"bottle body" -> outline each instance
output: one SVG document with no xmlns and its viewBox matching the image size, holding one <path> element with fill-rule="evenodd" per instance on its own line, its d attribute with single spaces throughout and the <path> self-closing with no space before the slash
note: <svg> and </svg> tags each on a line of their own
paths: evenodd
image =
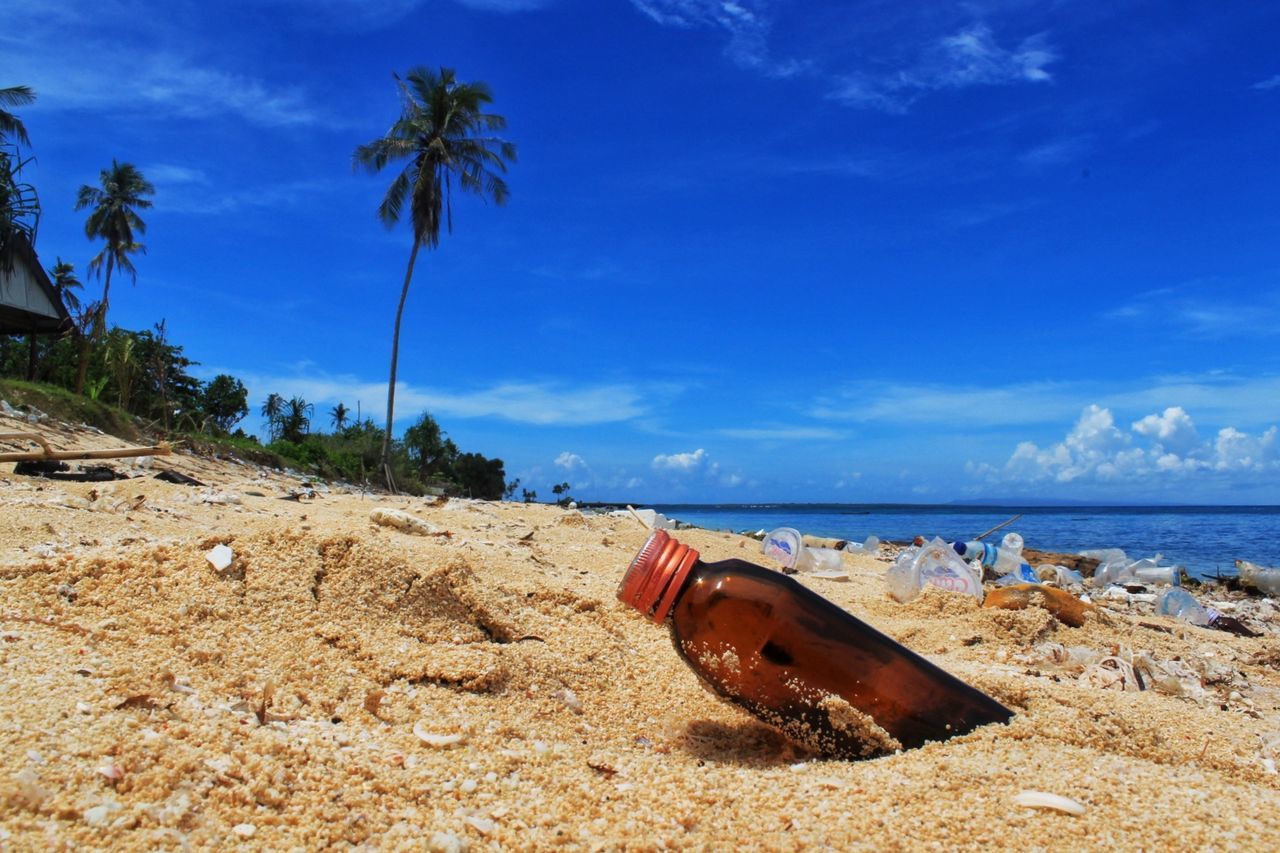
<svg viewBox="0 0 1280 853">
<path fill-rule="evenodd" d="M 1190 624 L 1204 627 L 1209 625 L 1213 614 L 1206 610 L 1189 592 L 1178 586 L 1172 586 L 1158 596 L 1155 605 L 1155 612 L 1160 615 L 1168 615 Z"/>
<path fill-rule="evenodd" d="M 696 559 L 680 577 L 678 590 L 661 596 L 670 608 L 653 610 L 649 618 L 667 622 L 678 654 L 721 697 L 745 709 L 822 755 L 852 758 L 942 740 L 987 723 L 1007 721 L 1013 713 L 787 576 L 738 559 L 708 564 Z"/>
</svg>

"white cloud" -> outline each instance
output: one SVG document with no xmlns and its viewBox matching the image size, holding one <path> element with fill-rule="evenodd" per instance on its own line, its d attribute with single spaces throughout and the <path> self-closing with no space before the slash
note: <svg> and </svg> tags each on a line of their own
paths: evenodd
<svg viewBox="0 0 1280 853">
<path fill-rule="evenodd" d="M 461 5 L 478 10 L 505 13 L 534 10 L 549 6 L 557 0 L 454 0 Z"/>
<path fill-rule="evenodd" d="M 1048 45 L 1043 35 L 1033 35 L 1012 48 L 1004 48 L 998 44 L 989 26 L 984 23 L 973 23 L 927 46 L 913 65 L 875 73 L 860 72 L 844 77 L 829 97 L 851 106 L 878 109 L 889 112 L 902 112 L 923 95 L 938 90 L 1021 83 L 1045 83 L 1053 79 L 1046 67 L 1059 59 L 1057 52 Z"/>
<path fill-rule="evenodd" d="M 1258 90 L 1268 90 L 1280 88 L 1280 73 L 1271 77 L 1253 84 L 1251 88 Z"/>
<path fill-rule="evenodd" d="M 640 389 L 627 385 L 570 386 L 562 383 L 510 381 L 473 391 L 461 392 L 419 387 L 403 382 L 397 382 L 396 415 L 398 423 L 413 419 L 427 411 L 437 417 L 494 418 L 541 426 L 577 426 L 624 422 L 642 417 L 648 412 L 643 402 L 647 395 Z M 285 397 L 300 396 L 315 404 L 341 402 L 353 407 L 356 401 L 363 401 L 365 410 L 376 416 L 380 408 L 385 411 L 386 383 L 363 381 L 351 376 L 319 375 L 305 372 L 269 375 L 234 367 L 209 367 L 204 370 L 211 374 L 225 372 L 240 377 L 249 389 L 251 400 L 262 400 L 270 393 L 278 393 Z"/>
<path fill-rule="evenodd" d="M 1188 454 L 1200 446 L 1200 438 L 1190 416 L 1179 406 L 1166 408 L 1162 415 L 1151 414 L 1132 424 L 1132 430 L 1140 435 L 1153 439 L 1158 449 L 1177 455 Z"/>
<path fill-rule="evenodd" d="M 67 64 L 55 38 L 35 38 L 13 50 L 6 44 L 7 58 L 0 58 L 0 75 L 28 82 L 39 94 L 40 108 L 119 112 L 155 109 L 168 118 L 198 119 L 234 114 L 253 124 L 272 127 L 302 126 L 322 123 L 322 119 L 300 87 L 275 84 L 235 71 L 202 64 L 171 50 L 149 50 L 136 44 L 125 47 L 90 36 L 78 41 L 77 62 Z"/>
<path fill-rule="evenodd" d="M 808 69 L 807 63 L 793 60 L 779 60 L 772 57 L 768 45 L 768 35 L 772 25 L 768 0 L 631 0 L 633 6 L 659 25 L 685 28 L 704 27 L 720 30 L 728 36 L 725 54 L 739 66 L 754 69 L 774 77 L 790 77 Z"/>
<path fill-rule="evenodd" d="M 1256 424 L 1280 420 L 1280 375 L 1245 376 L 1218 370 L 1196 374 L 1143 377 L 1121 382 L 1047 381 L 988 387 L 864 381 L 848 383 L 834 392 L 818 396 L 809 407 L 809 415 L 825 420 L 954 428 L 959 423 L 975 428 L 1060 423 L 1075 416 L 1092 403 L 1131 415 L 1163 410 L 1175 401 L 1204 418 L 1221 423 Z"/>
<path fill-rule="evenodd" d="M 823 427 L 781 426 L 779 427 L 745 428 L 727 428 L 716 431 L 721 435 L 732 438 L 765 441 L 788 441 L 831 440 L 843 437 L 843 432 Z"/>
<path fill-rule="evenodd" d="M 700 448 L 695 451 L 671 454 L 657 454 L 652 461 L 652 465 L 655 469 L 679 472 L 690 472 L 703 467 L 707 460 L 707 454 L 704 449 Z"/>
<path fill-rule="evenodd" d="M 205 172 L 201 169 L 171 164 L 156 163 L 140 166 L 140 171 L 154 184 L 158 186 L 188 184 L 195 184 L 199 185 L 208 184 L 209 180 Z"/>
<path fill-rule="evenodd" d="M 588 467 L 584 459 L 580 456 L 567 450 L 558 455 L 554 461 L 555 465 L 570 471 L 578 469 L 585 469 Z"/>
<path fill-rule="evenodd" d="M 1149 447 L 1134 446 L 1132 437 L 1116 428 L 1112 412 L 1104 407 L 1089 405 L 1063 440 L 1043 448 L 1031 441 L 1020 442 L 1003 467 L 971 463 L 966 470 L 992 481 L 1011 483 L 1141 482 L 1168 476 L 1194 476 L 1214 473 L 1249 473 L 1280 472 L 1280 452 L 1275 425 L 1255 437 L 1230 426 L 1220 429 L 1212 442 L 1201 441 L 1191 416 L 1181 407 L 1169 407 L 1161 414 L 1150 414 L 1132 423 L 1131 432 L 1152 442 Z"/>
<path fill-rule="evenodd" d="M 1230 339 L 1243 334 L 1270 336 L 1280 335 L 1280 292 L 1268 282 L 1261 287 L 1253 285 L 1244 290 L 1238 283 L 1209 279 L 1189 282 L 1177 287 L 1162 288 L 1139 294 L 1126 303 L 1107 310 L 1102 315 L 1104 319 L 1132 324 L 1150 324 L 1166 331 L 1172 326 L 1178 333 L 1206 340 Z"/>
</svg>

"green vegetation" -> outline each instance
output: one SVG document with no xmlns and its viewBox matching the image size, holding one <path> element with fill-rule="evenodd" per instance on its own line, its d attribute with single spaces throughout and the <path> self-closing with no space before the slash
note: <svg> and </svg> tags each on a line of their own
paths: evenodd
<svg viewBox="0 0 1280 853">
<path fill-rule="evenodd" d="M 438 74 L 422 66 L 410 70 L 403 79 L 396 74 L 402 100 L 402 114 L 385 136 L 355 149 L 354 163 L 376 173 L 389 164 L 406 158 L 410 161 L 393 180 L 377 213 L 388 229 L 399 221 L 405 201 L 409 201 L 413 241 L 394 322 L 385 434 L 380 463 L 392 487 L 389 468 L 399 341 L 403 311 L 420 247 L 438 248 L 441 226 L 452 229 L 451 191 L 455 178 L 461 190 L 489 197 L 498 205 L 504 204 L 510 193 L 501 175 L 516 158 L 515 145 L 490 135 L 506 126 L 504 117 L 482 111 L 493 99 L 486 84 L 458 82 L 452 69 L 441 68 Z"/>
<path fill-rule="evenodd" d="M 402 313 L 419 247 L 437 247 L 442 223 L 451 228 L 449 209 L 452 183 L 502 204 L 509 193 L 499 174 L 515 156 L 514 146 L 486 135 L 505 126 L 503 118 L 480 111 L 492 99 L 483 83 L 460 84 L 448 68 L 437 74 L 418 68 L 398 80 L 405 109 L 387 136 L 357 150 L 356 162 L 376 171 L 403 157 L 412 160 L 390 186 L 378 214 L 389 227 L 398 221 L 405 199 L 409 200 L 415 237 L 396 315 L 386 430 L 367 419 L 353 422 L 350 409 L 340 402 L 328 413 L 334 433 L 312 431 L 315 407 L 304 399 L 270 393 L 259 409 L 267 424 L 268 444 L 236 427 L 250 412 L 247 388 L 238 378 L 223 373 L 204 383 L 188 372 L 196 365 L 168 337 L 163 319 L 150 330 L 137 331 L 108 326 L 109 287 L 117 270 L 138 277 L 132 257 L 146 250 L 136 239 L 147 227 L 137 211 L 149 209 L 154 188 L 134 165 L 116 160 L 99 174 L 99 184 L 80 187 L 75 209 L 89 211 L 84 234 L 105 244 L 88 265 L 89 274 L 102 279 L 101 299 L 83 302 L 74 266 L 58 257 L 49 274 L 71 316 L 73 329 L 61 338 L 0 336 L 0 398 L 13 405 L 32 407 L 60 420 L 91 425 L 133 443 L 163 438 L 210 455 L 232 454 L 261 464 L 299 469 L 328 478 L 363 483 L 376 479 L 415 494 L 434 492 L 497 500 L 513 494 L 517 483 L 507 484 L 502 460 L 460 450 L 430 414 L 424 414 L 398 442 L 391 437 L 398 344 Z M 19 237 L 34 244 L 40 206 L 34 188 L 18 180 L 24 164 L 17 144 L 31 146 L 24 124 L 6 108 L 31 104 L 36 94 L 26 86 L 0 88 L 0 270 L 8 269 Z"/>
</svg>

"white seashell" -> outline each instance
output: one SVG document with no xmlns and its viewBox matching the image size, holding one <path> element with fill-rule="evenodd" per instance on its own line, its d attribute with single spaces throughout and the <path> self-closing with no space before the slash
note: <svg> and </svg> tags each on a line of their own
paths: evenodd
<svg viewBox="0 0 1280 853">
<path fill-rule="evenodd" d="M 95 771 L 106 778 L 112 780 L 118 780 L 123 778 L 125 774 L 123 769 L 118 764 L 110 763 L 97 767 Z"/>
<path fill-rule="evenodd" d="M 234 554 L 231 548 L 224 544 L 218 544 L 204 555 L 216 571 L 220 572 L 224 571 L 231 566 L 234 558 Z"/>
<path fill-rule="evenodd" d="M 446 748 L 466 742 L 466 735 L 461 733 L 447 734 L 434 733 L 428 730 L 421 721 L 414 725 L 413 732 L 421 741 L 434 748 Z"/>
<path fill-rule="evenodd" d="M 231 831 L 238 836 L 245 838 L 252 838 L 256 833 L 256 825 L 249 823 L 241 823 L 234 826 Z"/>
<path fill-rule="evenodd" d="M 1027 790 L 1018 793 L 1013 800 L 1016 805 L 1029 808 L 1048 809 L 1079 816 L 1085 814 L 1086 810 L 1083 805 L 1069 798 L 1051 793 L 1039 791 Z"/>
</svg>

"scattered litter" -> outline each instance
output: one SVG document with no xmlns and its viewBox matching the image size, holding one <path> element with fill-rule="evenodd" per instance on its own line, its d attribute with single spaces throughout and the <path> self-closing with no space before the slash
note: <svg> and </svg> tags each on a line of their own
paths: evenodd
<svg viewBox="0 0 1280 853">
<path fill-rule="evenodd" d="M 886 574 L 886 582 L 890 595 L 899 602 L 906 603 L 915 599 L 926 585 L 933 585 L 948 591 L 971 595 L 981 601 L 984 595 L 980 574 L 957 554 L 954 549 L 940 538 L 936 538 L 917 550 L 908 549 L 900 554 L 898 559 Z"/>
<path fill-rule="evenodd" d="M 1014 798 L 1014 804 L 1023 807 L 1050 810 L 1078 816 L 1085 814 L 1086 810 L 1084 806 L 1075 800 L 1059 795 L 1040 791 L 1026 790 L 1018 793 Z"/>
<path fill-rule="evenodd" d="M 1240 579 L 1243 584 L 1257 588 L 1268 596 L 1280 597 L 1280 568 L 1271 568 L 1260 566 L 1245 560 L 1236 560 L 1235 564 L 1238 570 Z"/>
<path fill-rule="evenodd" d="M 197 479 L 173 470 L 162 470 L 155 475 L 154 479 L 181 485 L 185 485 L 203 487 L 206 485 Z"/>
<path fill-rule="evenodd" d="M 793 528 L 784 527 L 775 529 L 767 534 L 762 541 L 761 552 L 780 563 L 786 569 L 808 573 L 840 573 L 844 570 L 840 552 L 832 548 L 805 545 L 804 538 L 799 531 Z"/>
<path fill-rule="evenodd" d="M 442 535 L 437 527 L 428 522 L 399 509 L 383 508 L 376 508 L 370 512 L 370 519 L 376 524 L 393 527 L 408 533 L 423 535 Z"/>
<path fill-rule="evenodd" d="M 224 544 L 218 544 L 204 555 L 216 571 L 223 572 L 231 566 L 234 558 L 234 554 L 231 548 Z"/>
</svg>

